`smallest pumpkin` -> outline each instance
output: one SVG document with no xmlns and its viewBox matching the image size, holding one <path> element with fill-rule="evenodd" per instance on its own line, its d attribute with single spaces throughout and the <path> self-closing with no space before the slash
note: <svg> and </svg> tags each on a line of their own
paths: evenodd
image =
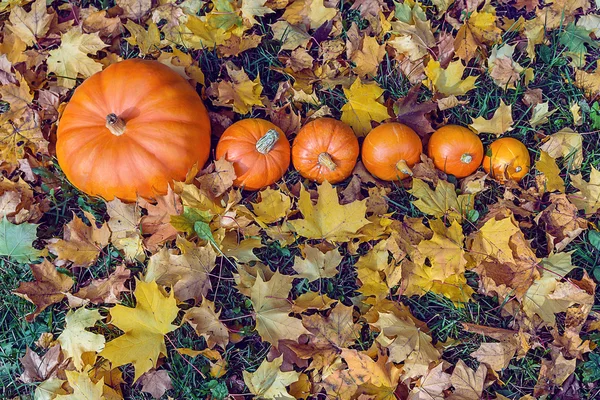
<svg viewBox="0 0 600 400">
<path fill-rule="evenodd" d="M 362 149 L 362 160 L 365 167 L 371 174 L 380 179 L 388 181 L 392 181 L 400 179 L 404 179 L 413 174 L 410 168 L 419 162 L 423 147 L 421 140 L 415 131 L 404 124 L 392 122 L 382 124 L 375 128 L 366 136 Z"/>
<path fill-rule="evenodd" d="M 530 166 L 530 157 L 529 152 L 524 144 L 517 139 L 506 137 L 497 140 L 490 144 L 486 152 L 483 162 L 483 169 L 493 178 L 503 183 L 510 179 L 518 182 L 529 172 Z"/>
<path fill-rule="evenodd" d="M 304 177 L 320 183 L 326 180 L 331 183 L 337 183 L 349 177 L 355 166 L 360 150 L 358 141 L 352 129 L 343 122 L 330 118 L 319 118 L 305 125 L 298 133 L 292 145 L 292 162 L 296 170 Z"/>
<path fill-rule="evenodd" d="M 218 142 L 215 153 L 216 159 L 220 159 L 224 156 L 226 160 L 232 162 L 237 177 L 233 184 L 238 187 L 242 187 L 247 190 L 258 190 L 274 183 L 281 178 L 289 167 L 290 159 L 290 144 L 283 132 L 271 122 L 261 119 L 245 119 L 235 123 L 226 129 Z"/>
</svg>

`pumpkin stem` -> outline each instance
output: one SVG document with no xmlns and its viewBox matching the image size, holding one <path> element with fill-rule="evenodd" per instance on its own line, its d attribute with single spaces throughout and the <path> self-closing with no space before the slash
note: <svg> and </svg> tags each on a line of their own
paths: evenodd
<svg viewBox="0 0 600 400">
<path fill-rule="evenodd" d="M 106 126 L 113 135 L 118 136 L 122 135 L 126 131 L 126 126 L 125 121 L 113 113 L 107 115 L 106 120 Z"/>
<path fill-rule="evenodd" d="M 411 176 L 413 175 L 412 171 L 407 164 L 405 160 L 399 160 L 396 165 L 396 169 L 400 172 L 407 175 Z"/>
<path fill-rule="evenodd" d="M 473 158 L 471 154 L 466 153 L 462 155 L 460 159 L 462 163 L 468 164 L 472 162 Z"/>
<path fill-rule="evenodd" d="M 262 154 L 266 154 L 272 150 L 279 138 L 279 133 L 273 129 L 269 129 L 256 143 L 256 150 Z"/>
<path fill-rule="evenodd" d="M 329 170 L 334 171 L 337 167 L 330 154 L 326 152 L 323 152 L 319 154 L 318 159 L 318 163 L 323 166 L 327 167 Z"/>
</svg>

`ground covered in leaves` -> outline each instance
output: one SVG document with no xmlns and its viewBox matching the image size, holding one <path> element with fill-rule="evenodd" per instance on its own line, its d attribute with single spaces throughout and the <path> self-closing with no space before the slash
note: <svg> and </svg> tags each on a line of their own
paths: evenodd
<svg viewBox="0 0 600 400">
<path fill-rule="evenodd" d="M 595 398 L 600 393 L 599 304 L 595 286 L 600 278 L 600 235 L 597 229 L 600 194 L 598 131 L 600 127 L 599 3 L 585 0 L 434 0 L 416 1 L 230 0 L 98 0 L 86 1 L 2 0 L 0 4 L 0 247 L 0 397 L 49 399 L 190 398 L 418 399 Z M 472 128 L 487 145 L 498 136 L 516 137 L 528 146 L 534 167 L 521 183 L 498 184 L 480 171 L 460 181 L 435 170 L 427 156 L 415 166 L 413 179 L 397 184 L 374 180 L 359 163 L 350 179 L 337 186 L 311 184 L 290 170 L 279 184 L 254 194 L 233 189 L 234 169 L 225 161 L 213 162 L 152 203 L 141 199 L 135 204 L 89 198 L 69 184 L 53 156 L 57 121 L 73 90 L 83 79 L 111 64 L 134 56 L 159 60 L 185 77 L 199 91 L 210 111 L 215 144 L 224 128 L 240 118 L 261 117 L 273 121 L 292 138 L 303 123 L 320 116 L 333 116 L 349 123 L 360 138 L 381 121 L 399 121 L 412 126 L 426 142 L 433 129 L 451 122 Z"/>
</svg>

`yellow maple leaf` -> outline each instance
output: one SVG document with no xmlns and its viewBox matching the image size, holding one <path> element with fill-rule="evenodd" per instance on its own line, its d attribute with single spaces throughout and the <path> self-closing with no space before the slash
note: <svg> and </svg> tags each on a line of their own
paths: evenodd
<svg viewBox="0 0 600 400">
<path fill-rule="evenodd" d="M 358 291 L 365 296 L 374 296 L 378 301 L 383 299 L 388 295 L 389 291 L 388 285 L 384 281 L 381 273 L 389 268 L 388 260 L 389 254 L 386 245 L 386 241 L 379 241 L 368 253 L 360 257 L 356 263 L 357 275 L 361 285 Z"/>
<path fill-rule="evenodd" d="M 514 262 L 513 251 L 510 245 L 510 237 L 521 231 L 520 230 L 514 218 L 512 216 L 498 220 L 494 218 L 489 220 L 477 231 L 470 236 L 470 257 L 475 260 L 475 265 L 491 256 L 503 263 L 509 263 Z"/>
<path fill-rule="evenodd" d="M 575 70 L 575 77 L 574 84 L 585 92 L 586 96 L 590 97 L 594 97 L 600 93 L 600 60 L 597 60 L 596 65 L 596 70 L 592 73 L 588 72 L 578 69 Z"/>
<path fill-rule="evenodd" d="M 361 47 L 352 53 L 351 59 L 355 64 L 354 70 L 359 77 L 363 78 L 366 76 L 373 76 L 377 74 L 378 67 L 382 60 L 385 54 L 385 46 L 378 43 L 376 37 L 365 36 L 362 40 Z"/>
<path fill-rule="evenodd" d="M 455 61 L 450 63 L 446 69 L 442 69 L 439 61 L 430 60 L 425 68 L 425 73 L 427 77 L 424 83 L 445 95 L 463 95 L 476 87 L 475 83 L 478 77 L 469 76 L 463 80 L 462 79 L 465 67 L 460 60 Z"/>
<path fill-rule="evenodd" d="M 105 342 L 104 336 L 87 331 L 86 328 L 90 328 L 94 326 L 96 322 L 103 318 L 100 314 L 98 310 L 92 310 L 84 308 L 80 308 L 74 311 L 70 309 L 65 318 L 66 326 L 57 339 L 61 346 L 63 353 L 68 357 L 70 357 L 77 370 L 81 370 L 85 364 L 82 358 L 83 352 L 99 352 L 104 348 Z"/>
<path fill-rule="evenodd" d="M 127 22 L 124 26 L 130 32 L 131 36 L 125 39 L 129 43 L 134 46 L 138 46 L 140 50 L 140 55 L 144 56 L 144 55 L 159 52 L 161 46 L 160 33 L 155 22 L 149 21 L 147 30 L 142 26 L 135 23 L 131 20 L 127 20 Z"/>
<path fill-rule="evenodd" d="M 491 119 L 487 120 L 483 116 L 473 119 L 473 123 L 468 126 L 478 133 L 491 133 L 499 136 L 514 129 L 512 126 L 513 122 L 512 113 L 512 105 L 506 105 L 501 98 L 499 107 L 494 113 Z"/>
<path fill-rule="evenodd" d="M 134 381 L 138 380 L 140 376 L 152 368 L 156 368 L 158 359 L 161 354 L 166 355 L 167 351 L 163 336 L 178 328 L 171 323 L 177 316 L 179 309 L 172 291 L 168 297 L 163 294 L 156 282 L 147 283 L 137 280 L 134 295 L 137 301 L 136 307 L 132 308 L 121 305 L 117 305 L 110 310 L 111 323 L 124 331 L 123 335 L 116 338 L 106 344 L 100 355 L 110 361 L 114 367 L 132 363 L 135 369 Z"/>
<path fill-rule="evenodd" d="M 564 181 L 560 176 L 560 170 L 556 163 L 555 159 L 550 156 L 547 152 L 540 150 L 540 157 L 535 164 L 535 168 L 542 173 L 538 180 L 540 190 L 550 192 L 556 191 L 565 192 L 565 185 Z"/>
<path fill-rule="evenodd" d="M 278 221 L 284 218 L 291 209 L 291 201 L 290 197 L 278 190 L 268 188 L 260 192 L 260 202 L 255 203 L 251 203 L 253 207 L 253 212 L 256 217 L 257 222 L 264 224 L 270 224 Z"/>
<path fill-rule="evenodd" d="M 341 108 L 342 113 L 341 120 L 351 126 L 358 136 L 366 136 L 371 129 L 371 121 L 380 122 L 390 117 L 387 108 L 382 104 L 379 101 L 384 91 L 375 82 L 365 83 L 364 85 L 358 77 L 353 83 L 349 89 L 344 89 L 344 93 L 348 101 Z"/>
<path fill-rule="evenodd" d="M 243 68 L 238 69 L 231 63 L 226 63 L 226 67 L 228 74 L 232 80 L 228 81 L 223 80 L 217 83 L 213 83 L 211 86 L 210 94 L 217 97 L 215 103 L 216 105 L 232 107 L 234 111 L 240 114 L 246 114 L 251 111 L 252 106 L 264 106 L 261 96 L 263 88 L 258 75 L 254 80 L 250 80 Z"/>
<path fill-rule="evenodd" d="M 440 276 L 447 277 L 454 274 L 464 273 L 467 262 L 463 246 L 464 238 L 461 225 L 457 221 L 453 221 L 448 229 L 440 219 L 430 221 L 430 225 L 434 233 L 432 238 L 428 240 L 422 240 L 417 247 L 421 255 L 429 260 L 431 267 L 441 272 Z M 413 257 L 413 261 L 417 263 L 416 257 Z M 425 260 L 418 260 L 420 262 Z"/>
<path fill-rule="evenodd" d="M 295 261 L 293 266 L 294 270 L 298 273 L 298 277 L 303 278 L 307 278 L 310 282 L 322 278 L 331 278 L 337 275 L 337 266 L 339 265 L 343 258 L 337 249 L 334 249 L 324 253 L 316 247 L 306 246 L 303 250 L 306 258 L 295 257 Z"/>
<path fill-rule="evenodd" d="M 75 27 L 61 35 L 61 45 L 56 49 L 50 51 L 47 61 L 48 72 L 56 73 L 58 85 L 68 88 L 74 87 L 78 76 L 86 78 L 102 70 L 102 65 L 89 57 L 88 54 L 96 54 L 96 52 L 103 49 L 108 46 L 100 39 L 98 32 L 92 34 L 82 33 L 81 28 Z"/>
<path fill-rule="evenodd" d="M 47 14 L 46 0 L 36 0 L 32 5 L 31 10 L 28 14 L 22 7 L 15 7 L 11 12 L 9 18 L 10 24 L 6 27 L 28 45 L 32 46 L 36 43 L 38 38 L 43 38 L 48 31 L 53 18 L 53 14 Z"/>
<path fill-rule="evenodd" d="M 265 7 L 266 0 L 242 0 L 240 9 L 242 17 L 246 20 L 249 25 L 252 26 L 259 23 L 254 17 L 259 16 L 263 16 L 267 14 L 274 13 L 272 9 Z"/>
<path fill-rule="evenodd" d="M 540 147 L 540 149 L 548 153 L 549 156 L 555 159 L 562 157 L 568 161 L 569 170 L 579 169 L 583 161 L 583 152 L 582 148 L 583 142 L 583 137 L 580 133 L 576 132 L 569 128 L 564 128 L 559 131 L 547 137 L 544 142 Z"/>
<path fill-rule="evenodd" d="M 257 275 L 256 279 L 250 290 L 250 299 L 255 311 L 256 325 L 256 329 L 263 340 L 277 346 L 281 339 L 297 340 L 300 335 L 309 333 L 302 324 L 301 320 L 288 316 L 292 308 L 288 298 L 292 285 L 293 276 L 283 275 L 276 271 L 272 278 L 265 282 L 261 276 Z"/>
<path fill-rule="evenodd" d="M 285 387 L 299 380 L 300 372 L 290 371 L 284 372 L 280 370 L 283 363 L 283 354 L 270 362 L 264 359 L 258 369 L 252 373 L 243 370 L 243 378 L 251 393 L 257 396 L 257 398 L 264 399 L 278 400 L 285 399 L 293 399 Z"/>
<path fill-rule="evenodd" d="M 323 239 L 335 242 L 346 242 L 351 240 L 359 229 L 368 224 L 370 222 L 365 218 L 366 208 L 366 200 L 357 201 L 344 205 L 339 204 L 337 192 L 329 182 L 325 181 L 318 188 L 319 197 L 316 205 L 313 205 L 309 194 L 303 186 L 301 187 L 300 198 L 298 202 L 298 208 L 301 212 L 304 218 L 295 220 L 289 222 L 298 234 L 309 239 Z"/>
<path fill-rule="evenodd" d="M 139 225 L 141 218 L 141 208 L 136 204 L 123 203 L 120 199 L 116 198 L 107 203 L 107 212 L 110 217 L 108 223 L 111 233 L 111 242 L 115 247 L 123 252 L 126 259 L 130 261 L 137 260 L 143 262 L 145 259 L 145 255 L 140 232 Z"/>
<path fill-rule="evenodd" d="M 571 176 L 572 185 L 580 191 L 569 195 L 569 199 L 579 210 L 584 210 L 586 214 L 592 214 L 596 212 L 600 209 L 600 171 L 593 166 L 592 165 L 591 169 L 589 182 L 585 182 L 580 174 L 574 175 Z"/>
<path fill-rule="evenodd" d="M 440 180 L 436 186 L 433 192 L 427 183 L 421 179 L 415 178 L 413 181 L 413 187 L 408 191 L 418 199 L 412 202 L 418 209 L 427 214 L 432 215 L 437 218 L 440 218 L 445 215 L 451 219 L 459 219 L 474 207 L 474 195 L 468 194 L 457 195 L 455 186 L 444 180 Z"/>
<path fill-rule="evenodd" d="M 98 382 L 94 383 L 87 372 L 81 372 L 65 370 L 65 374 L 70 385 L 73 390 L 73 393 L 64 395 L 60 394 L 52 398 L 58 400 L 80 400 L 84 399 L 89 400 L 104 400 L 103 392 L 104 388 L 104 378 L 101 378 Z"/>
<path fill-rule="evenodd" d="M 448 276 L 442 276 L 441 270 L 433 268 L 421 263 L 417 264 L 410 262 L 404 262 L 403 265 L 402 275 L 406 288 L 402 294 L 408 296 L 417 295 L 421 296 L 429 292 L 440 294 L 453 301 L 456 306 L 460 306 L 469 300 L 474 292 L 472 288 L 468 285 L 465 277 L 463 273 L 455 274 Z"/>
</svg>

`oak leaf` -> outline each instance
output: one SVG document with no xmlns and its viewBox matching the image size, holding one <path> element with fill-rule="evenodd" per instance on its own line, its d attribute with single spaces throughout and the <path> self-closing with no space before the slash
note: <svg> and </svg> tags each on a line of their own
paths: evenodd
<svg viewBox="0 0 600 400">
<path fill-rule="evenodd" d="M 474 199 L 474 195 L 466 194 L 457 195 L 455 186 L 444 180 L 440 180 L 436 186 L 433 192 L 427 183 L 420 179 L 413 179 L 413 187 L 408 191 L 414 196 L 418 198 L 413 203 L 420 211 L 438 218 L 445 216 L 452 220 L 457 220 L 462 218 L 469 210 L 473 209 Z"/>
<path fill-rule="evenodd" d="M 105 342 L 104 336 L 85 330 L 94 326 L 97 322 L 103 318 L 100 314 L 98 310 L 87 309 L 82 307 L 74 311 L 70 309 L 65 318 L 66 326 L 62 333 L 58 336 L 57 340 L 60 344 L 64 354 L 71 359 L 76 369 L 81 372 L 85 364 L 82 358 L 83 352 L 99 352 L 104 348 Z"/>
<path fill-rule="evenodd" d="M 214 303 L 207 299 L 203 299 L 201 305 L 197 307 L 193 307 L 187 310 L 184 316 L 184 320 L 188 322 L 194 329 L 199 336 L 203 336 L 205 339 L 209 348 L 212 348 L 216 345 L 220 345 L 224 350 L 229 342 L 229 333 L 226 326 L 218 319 L 222 311 L 216 312 Z"/>
<path fill-rule="evenodd" d="M 168 296 L 164 296 L 156 282 L 146 283 L 138 280 L 134 293 L 137 303 L 135 308 L 118 305 L 110 309 L 111 323 L 124 331 L 123 335 L 116 338 L 106 344 L 100 355 L 110 361 L 114 367 L 132 363 L 135 370 L 134 382 L 138 380 L 143 374 L 152 368 L 156 368 L 157 362 L 161 354 L 166 355 L 167 351 L 163 336 L 178 328 L 171 322 L 176 318 L 179 311 L 173 292 Z"/>
<path fill-rule="evenodd" d="M 94 216 L 88 212 L 84 212 L 84 214 L 91 224 L 91 226 L 86 225 L 77 215 L 73 214 L 73 220 L 65 225 L 63 235 L 64 239 L 59 239 L 48 245 L 50 251 L 58 256 L 58 260 L 65 261 L 71 261 L 75 267 L 88 267 L 96 261 L 102 249 L 108 245 L 111 233 L 107 225 L 103 223 L 100 228 L 97 228 Z"/>
<path fill-rule="evenodd" d="M 266 283 L 259 274 L 250 290 L 250 299 L 255 311 L 256 325 L 256 329 L 263 340 L 277 347 L 279 340 L 284 339 L 297 340 L 300 335 L 309 333 L 304 327 L 299 319 L 293 318 L 289 316 L 292 308 L 288 298 L 292 285 L 293 276 L 282 275 L 277 271 Z"/>
<path fill-rule="evenodd" d="M 79 76 L 86 78 L 102 70 L 102 65 L 87 56 L 90 54 L 96 54 L 96 52 L 103 49 L 108 46 L 100 39 L 98 32 L 91 34 L 82 33 L 80 28 L 75 27 L 61 35 L 61 45 L 56 49 L 49 51 L 49 55 L 47 60 L 48 72 L 54 72 L 57 77 L 57 85 L 72 89 L 76 83 L 76 78 Z"/>
<path fill-rule="evenodd" d="M 325 181 L 318 188 L 319 197 L 315 206 L 313 205 L 309 194 L 303 186 L 301 186 L 300 198 L 298 202 L 298 208 L 304 218 L 295 220 L 289 222 L 298 234 L 309 239 L 322 239 L 334 242 L 346 242 L 351 240 L 358 230 L 370 222 L 365 218 L 366 209 L 366 205 L 364 200 L 344 205 L 339 204 L 338 196 L 336 191 L 329 182 Z"/>
<path fill-rule="evenodd" d="M 341 107 L 342 114 L 341 120 L 351 126 L 358 136 L 366 136 L 371 129 L 371 121 L 380 122 L 390 117 L 387 108 L 378 101 L 382 96 L 384 92 L 375 82 L 363 83 L 358 77 L 348 90 L 344 88 L 344 94 L 348 102 Z"/>
<path fill-rule="evenodd" d="M 281 367 L 283 360 L 283 355 L 270 362 L 265 359 L 256 371 L 252 373 L 243 370 L 244 381 L 248 387 L 251 393 L 262 399 L 283 400 L 292 400 L 293 398 L 285 388 L 299 379 L 300 373 L 294 371 L 282 372 Z"/>
<path fill-rule="evenodd" d="M 482 116 L 475 118 L 469 126 L 478 133 L 488 133 L 495 134 L 497 137 L 509 131 L 513 130 L 512 105 L 506 105 L 501 98 L 499 106 L 494 113 L 491 119 L 487 120 Z"/>
<path fill-rule="evenodd" d="M 302 278 L 306 278 L 311 282 L 323 278 L 333 278 L 338 274 L 337 267 L 341 262 L 343 258 L 336 248 L 325 253 L 323 253 L 318 247 L 306 246 L 303 251 L 305 255 L 304 260 L 300 257 L 295 257 L 293 268 L 298 273 L 298 277 Z"/>
<path fill-rule="evenodd" d="M 36 305 L 34 312 L 26 316 L 26 320 L 30 322 L 46 308 L 51 305 L 60 301 L 65 297 L 65 293 L 71 288 L 74 282 L 72 278 L 65 274 L 58 272 L 54 266 L 45 258 L 41 264 L 29 264 L 35 280 L 32 282 L 21 282 L 20 286 L 14 291 L 14 293 L 28 300 Z"/>
</svg>

